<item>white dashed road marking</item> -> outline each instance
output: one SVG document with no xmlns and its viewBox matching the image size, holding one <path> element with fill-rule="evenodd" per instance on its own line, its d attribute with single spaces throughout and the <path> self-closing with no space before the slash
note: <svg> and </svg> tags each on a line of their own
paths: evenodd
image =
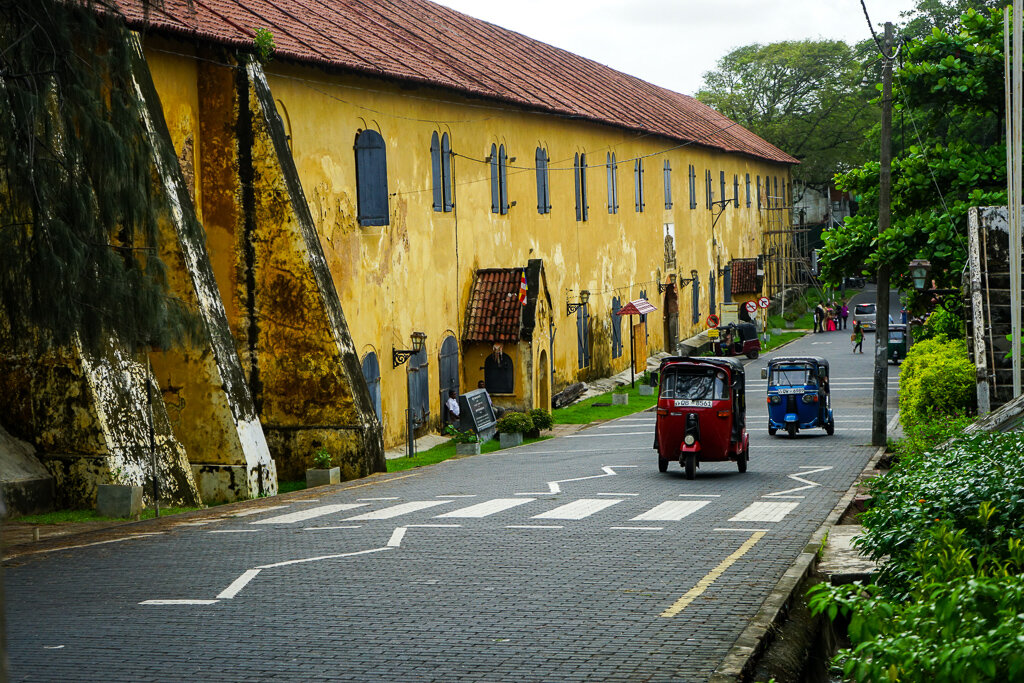
<svg viewBox="0 0 1024 683">
<path fill-rule="evenodd" d="M 305 521 L 318 517 L 336 513 L 340 511 L 352 509 L 365 506 L 365 504 L 358 503 L 354 504 L 335 504 L 316 507 L 276 516 L 251 522 L 251 524 L 288 524 Z"/>
<path fill-rule="evenodd" d="M 553 519 L 580 520 L 623 501 L 619 499 L 581 499 L 558 507 L 548 512 L 535 515 L 533 519 Z"/>
<path fill-rule="evenodd" d="M 741 512 L 727 521 L 733 522 L 774 522 L 781 521 L 785 516 L 799 505 L 799 503 L 781 502 L 754 502 Z"/>
<path fill-rule="evenodd" d="M 439 518 L 481 518 L 507 510 L 517 506 L 537 500 L 533 498 L 521 498 L 517 499 L 503 498 L 499 498 L 438 515 Z"/>
<path fill-rule="evenodd" d="M 711 501 L 668 501 L 662 503 L 650 510 L 632 518 L 630 521 L 678 521 L 706 506 Z"/>
<path fill-rule="evenodd" d="M 393 506 L 376 511 L 362 514 L 341 521 L 355 521 L 370 520 L 389 519 L 413 512 L 444 504 L 451 504 L 451 500 L 435 500 L 431 501 L 413 501 Z"/>
</svg>

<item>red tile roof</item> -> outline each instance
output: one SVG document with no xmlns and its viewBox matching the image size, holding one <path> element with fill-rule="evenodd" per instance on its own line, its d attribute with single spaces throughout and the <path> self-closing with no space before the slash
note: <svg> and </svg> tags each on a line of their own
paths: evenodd
<svg viewBox="0 0 1024 683">
<path fill-rule="evenodd" d="M 117 0 L 131 27 L 200 42 L 253 48 L 255 29 L 267 29 L 274 36 L 276 58 L 340 68 L 369 75 L 432 85 L 528 108 L 602 123 L 733 153 L 739 153 L 781 163 L 799 163 L 793 157 L 691 97 L 661 88 L 577 55 L 425 0 L 192 0 L 191 10 L 185 0 L 164 0 L 163 8 L 152 8 L 146 17 L 140 0 Z"/>
<path fill-rule="evenodd" d="M 508 343 L 519 341 L 523 306 L 519 303 L 519 290 L 523 271 L 520 267 L 507 269 L 478 269 L 468 305 L 464 341 L 473 342 Z"/>
<path fill-rule="evenodd" d="M 757 293 L 758 291 L 756 280 L 757 266 L 757 259 L 734 259 L 731 265 L 731 283 L 732 293 L 736 294 L 745 293 Z"/>
</svg>

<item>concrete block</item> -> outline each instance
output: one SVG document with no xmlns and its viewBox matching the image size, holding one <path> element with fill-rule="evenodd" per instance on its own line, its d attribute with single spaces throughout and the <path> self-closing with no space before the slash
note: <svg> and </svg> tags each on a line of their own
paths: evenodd
<svg viewBox="0 0 1024 683">
<path fill-rule="evenodd" d="M 192 464 L 193 476 L 203 502 L 208 505 L 246 500 L 251 498 L 246 466 L 240 465 Z"/>
<path fill-rule="evenodd" d="M 625 393 L 612 393 L 612 405 L 627 405 L 628 403 L 629 395 Z"/>
<path fill-rule="evenodd" d="M 307 488 L 340 483 L 341 479 L 340 472 L 340 467 L 335 467 L 328 469 L 306 469 L 306 484 Z"/>
<path fill-rule="evenodd" d="M 505 433 L 503 432 L 499 434 L 500 440 L 500 445 L 502 449 L 521 445 L 523 441 L 523 433 Z"/>
<path fill-rule="evenodd" d="M 479 441 L 474 443 L 456 443 L 456 453 L 459 455 L 475 455 L 480 454 L 480 445 Z"/>
<path fill-rule="evenodd" d="M 644 396 L 650 396 L 654 394 L 654 387 L 650 385 L 646 384 L 642 384 L 638 386 L 639 395 Z"/>
<path fill-rule="evenodd" d="M 104 517 L 119 518 L 130 518 L 141 513 L 142 507 L 142 487 L 137 485 L 125 485 L 101 484 L 97 487 L 97 497 L 96 508 L 99 515 Z"/>
</svg>

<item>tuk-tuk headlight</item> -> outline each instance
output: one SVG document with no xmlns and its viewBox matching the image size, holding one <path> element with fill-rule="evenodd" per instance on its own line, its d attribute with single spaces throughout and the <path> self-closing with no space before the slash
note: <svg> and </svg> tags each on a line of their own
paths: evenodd
<svg viewBox="0 0 1024 683">
<path fill-rule="evenodd" d="M 818 401 L 818 397 L 817 393 L 805 393 L 802 398 L 802 401 L 806 404 L 814 403 Z"/>
<path fill-rule="evenodd" d="M 683 439 L 684 443 L 688 446 L 692 446 L 696 440 L 693 434 L 686 434 Z"/>
<path fill-rule="evenodd" d="M 773 404 L 777 404 L 781 402 L 781 397 L 778 395 L 773 395 L 769 397 L 769 401 Z"/>
</svg>

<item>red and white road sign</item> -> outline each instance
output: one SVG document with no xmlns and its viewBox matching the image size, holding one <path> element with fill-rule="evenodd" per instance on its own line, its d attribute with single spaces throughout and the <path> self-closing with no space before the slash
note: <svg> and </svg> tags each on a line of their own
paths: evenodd
<svg viewBox="0 0 1024 683">
<path fill-rule="evenodd" d="M 717 328 L 720 323 L 718 316 L 714 314 L 710 314 L 706 319 L 706 323 L 709 328 Z"/>
<path fill-rule="evenodd" d="M 770 306 L 770 301 L 768 297 L 761 296 L 758 300 L 757 304 L 761 309 L 766 309 Z"/>
<path fill-rule="evenodd" d="M 745 308 L 748 313 L 752 313 L 756 312 L 757 308 L 757 302 L 751 300 L 745 303 Z"/>
</svg>

